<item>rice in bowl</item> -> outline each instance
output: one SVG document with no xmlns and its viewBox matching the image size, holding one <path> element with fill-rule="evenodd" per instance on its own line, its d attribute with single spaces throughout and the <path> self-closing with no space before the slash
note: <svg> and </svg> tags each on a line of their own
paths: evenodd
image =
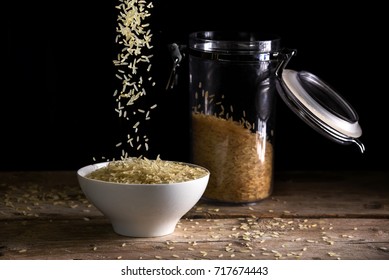
<svg viewBox="0 0 389 280">
<path fill-rule="evenodd" d="M 179 162 L 163 160 L 159 158 L 152 160 L 145 158 L 138 158 L 130 157 L 122 160 L 112 161 L 107 164 L 107 165 L 93 171 L 85 177 L 102 181 L 126 184 L 165 184 L 185 182 L 201 178 L 209 174 L 208 169 L 193 165 Z"/>
<path fill-rule="evenodd" d="M 109 219 L 115 232 L 121 235 L 137 237 L 152 237 L 170 234 L 174 231 L 178 222 L 201 198 L 206 188 L 210 175 L 208 170 L 194 164 L 160 160 L 152 160 L 136 158 L 128 158 L 123 160 L 103 162 L 82 167 L 77 172 L 79 184 L 87 199 Z"/>
</svg>

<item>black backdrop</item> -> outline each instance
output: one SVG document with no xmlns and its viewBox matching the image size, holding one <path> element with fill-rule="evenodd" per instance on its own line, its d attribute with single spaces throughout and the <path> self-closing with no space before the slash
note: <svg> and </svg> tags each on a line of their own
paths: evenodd
<svg viewBox="0 0 389 280">
<path fill-rule="evenodd" d="M 0 170 L 43 170 L 76 169 L 91 162 L 94 155 L 109 155 L 117 141 L 117 135 L 122 128 L 113 112 L 114 68 L 112 62 L 115 52 L 114 42 L 116 19 L 115 1 L 19 1 L 2 5 L 2 13 L 6 17 L 1 56 L 2 75 L 0 105 L 1 140 L 0 145 Z M 280 101 L 277 105 L 276 150 L 275 166 L 277 170 L 315 169 L 320 170 L 387 169 L 389 155 L 385 137 L 388 119 L 385 100 L 387 92 L 383 68 L 386 58 L 384 40 L 385 35 L 383 9 L 373 2 L 339 6 L 335 3 L 311 1 L 307 4 L 296 1 L 286 4 L 273 1 L 254 1 L 242 0 L 237 2 L 200 0 L 192 1 L 154 1 L 152 17 L 156 46 L 161 46 L 170 41 L 185 41 L 189 32 L 199 30 L 234 29 L 260 31 L 278 34 L 282 39 L 283 46 L 297 49 L 297 56 L 292 59 L 287 68 L 310 71 L 329 83 L 352 104 L 358 113 L 363 131 L 362 141 L 366 147 L 366 152 L 362 155 L 356 146 L 344 146 L 333 142 L 318 134 L 300 120 Z M 175 160 L 187 160 L 188 143 L 186 126 L 187 94 L 184 88 L 177 87 L 176 91 L 155 93 L 155 98 L 159 105 L 159 114 L 150 130 L 153 145 L 163 158 Z M 168 71 L 161 64 L 160 73 Z M 162 74 L 156 79 L 162 81 L 166 77 Z"/>
</svg>

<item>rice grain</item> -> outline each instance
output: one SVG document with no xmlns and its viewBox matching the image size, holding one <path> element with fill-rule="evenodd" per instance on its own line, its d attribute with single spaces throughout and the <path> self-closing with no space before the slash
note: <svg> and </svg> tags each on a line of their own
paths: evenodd
<svg viewBox="0 0 389 280">
<path fill-rule="evenodd" d="M 160 159 L 152 160 L 145 158 L 132 158 L 131 157 L 118 161 L 110 161 L 107 166 L 94 171 L 88 175 L 89 178 L 98 180 L 118 183 L 135 184 L 162 184 L 183 182 L 200 178 L 207 175 L 208 171 L 202 168 L 172 161 L 165 161 Z"/>
</svg>

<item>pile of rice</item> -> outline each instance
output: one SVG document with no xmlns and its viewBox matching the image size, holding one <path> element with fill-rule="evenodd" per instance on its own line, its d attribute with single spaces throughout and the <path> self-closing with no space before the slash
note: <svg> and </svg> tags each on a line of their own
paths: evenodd
<svg viewBox="0 0 389 280">
<path fill-rule="evenodd" d="M 163 184 L 185 182 L 203 177 L 209 174 L 207 170 L 202 168 L 178 162 L 161 160 L 160 158 L 153 160 L 145 158 L 136 158 L 130 157 L 125 159 L 116 161 L 111 161 L 104 167 L 91 172 L 87 177 L 93 179 L 110 182 L 130 184 Z"/>
<path fill-rule="evenodd" d="M 234 203 L 246 203 L 255 202 L 268 197 L 272 191 L 273 169 L 273 147 L 271 143 L 257 133 L 253 133 L 240 123 L 224 119 L 216 116 L 197 113 L 192 114 L 193 126 L 193 162 L 210 170 L 212 175 L 203 197 L 213 200 Z"/>
</svg>

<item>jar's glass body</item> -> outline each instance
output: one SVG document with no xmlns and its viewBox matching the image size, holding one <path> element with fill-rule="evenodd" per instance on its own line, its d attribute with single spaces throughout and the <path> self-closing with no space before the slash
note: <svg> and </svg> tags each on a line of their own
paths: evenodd
<svg viewBox="0 0 389 280">
<path fill-rule="evenodd" d="M 190 34 L 189 47 L 189 84 L 192 121 L 191 126 L 191 161 L 209 169 L 211 174 L 209 183 L 203 198 L 221 202 L 234 203 L 250 203 L 259 201 L 268 197 L 272 192 L 273 186 L 275 106 L 276 98 L 275 71 L 279 63 L 272 55 L 280 49 L 280 38 L 272 37 L 262 39 L 261 34 L 237 32 L 198 32 Z"/>
</svg>

